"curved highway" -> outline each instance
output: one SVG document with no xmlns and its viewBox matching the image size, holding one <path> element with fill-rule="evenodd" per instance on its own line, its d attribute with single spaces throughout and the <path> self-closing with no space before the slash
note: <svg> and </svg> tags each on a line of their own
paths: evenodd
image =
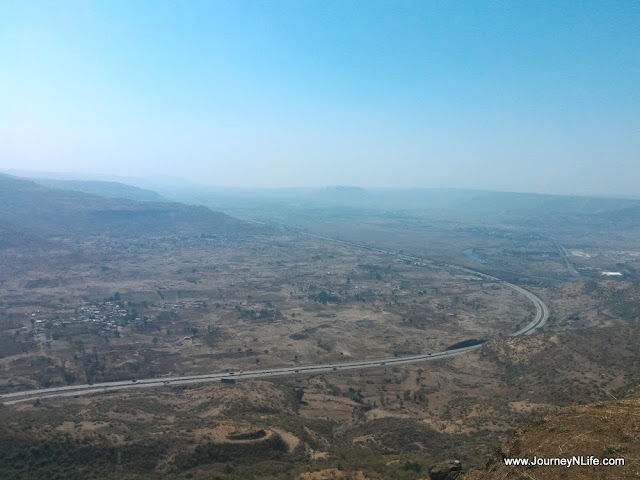
<svg viewBox="0 0 640 480">
<path fill-rule="evenodd" d="M 481 344 L 461 348 L 411 356 L 303 366 L 283 367 L 258 370 L 218 373 L 173 377 L 160 377 L 136 380 L 119 381 L 38 389 L 9 393 L 0 395 L 0 401 L 7 405 L 38 399 L 61 397 L 75 397 L 86 394 L 111 392 L 125 389 L 183 385 L 216 381 L 229 381 L 242 379 L 261 378 L 290 375 L 301 375 L 311 373 L 327 373 L 331 372 L 437 360 L 462 355 L 480 348 Z M 534 305 L 536 312 L 533 320 L 524 327 L 510 336 L 530 335 L 545 324 L 549 315 L 548 307 L 541 299 L 531 292 L 523 288 L 475 270 L 457 265 L 440 264 L 444 267 L 467 272 L 485 279 L 498 282 L 527 297 Z M 307 233 L 297 232 L 302 235 L 352 247 L 365 249 L 397 257 L 403 260 L 433 265 L 432 261 L 418 257 L 410 256 L 365 245 Z"/>
</svg>

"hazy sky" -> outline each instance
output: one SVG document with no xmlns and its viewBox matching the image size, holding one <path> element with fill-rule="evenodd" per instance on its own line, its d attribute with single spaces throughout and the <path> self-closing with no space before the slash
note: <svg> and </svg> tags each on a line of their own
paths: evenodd
<svg viewBox="0 0 640 480">
<path fill-rule="evenodd" d="M 333 185 L 432 187 L 464 187 L 562 193 L 640 193 L 640 1 L 479 1 L 217 1 L 6 1 L 0 1 L 0 170 L 10 169 L 105 173 L 134 176 L 169 175 L 225 186 L 310 186 Z"/>
</svg>

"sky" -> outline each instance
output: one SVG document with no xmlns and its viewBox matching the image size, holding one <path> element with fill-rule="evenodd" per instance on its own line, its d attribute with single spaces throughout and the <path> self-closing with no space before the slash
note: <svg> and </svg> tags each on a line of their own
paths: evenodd
<svg viewBox="0 0 640 480">
<path fill-rule="evenodd" d="M 0 171 L 10 169 L 132 176 L 172 176 L 218 186 L 271 187 L 346 185 L 369 187 L 445 187 L 569 194 L 640 194 L 640 2 L 596 0 L 512 1 L 378 1 L 374 0 L 212 1 L 21 1 L 4 0 L 0 2 Z"/>
</svg>

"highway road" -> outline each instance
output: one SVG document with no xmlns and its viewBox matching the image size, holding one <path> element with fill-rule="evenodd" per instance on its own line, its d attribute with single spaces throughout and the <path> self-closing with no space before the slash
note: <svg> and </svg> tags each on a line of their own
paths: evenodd
<svg viewBox="0 0 640 480">
<path fill-rule="evenodd" d="M 126 389 L 184 385 L 226 380 L 261 379 L 291 375 L 303 375 L 313 373 L 329 373 L 359 369 L 428 361 L 440 360 L 465 354 L 480 349 L 481 344 L 456 349 L 417 355 L 337 363 L 273 368 L 267 369 L 171 377 L 159 377 L 135 380 L 128 380 L 37 389 L 9 393 L 0 395 L 0 400 L 6 405 L 35 400 L 62 397 L 76 397 L 81 395 L 113 392 Z M 523 288 L 469 268 L 456 265 L 438 264 L 426 259 L 402 254 L 365 245 L 312 234 L 299 232 L 299 234 L 330 242 L 370 250 L 400 258 L 418 265 L 429 265 L 438 268 L 454 269 L 470 273 L 485 279 L 498 282 L 525 296 L 535 307 L 534 319 L 524 327 L 510 336 L 530 335 L 545 324 L 549 315 L 549 309 L 542 300 L 531 292 Z"/>
<path fill-rule="evenodd" d="M 554 240 L 552 241 L 558 251 L 564 262 L 570 274 L 574 276 L 578 276 L 580 275 L 573 265 L 569 258 L 568 253 L 564 247 L 559 244 Z"/>
</svg>

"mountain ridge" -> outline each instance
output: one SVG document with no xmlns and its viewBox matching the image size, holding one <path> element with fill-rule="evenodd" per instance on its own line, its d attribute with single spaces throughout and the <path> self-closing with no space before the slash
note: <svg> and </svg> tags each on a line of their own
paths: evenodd
<svg viewBox="0 0 640 480">
<path fill-rule="evenodd" d="M 138 201 L 159 202 L 168 202 L 168 200 L 155 191 L 134 186 L 119 182 L 110 181 L 88 180 L 65 180 L 42 178 L 40 179 L 29 179 L 40 185 L 50 188 L 80 192 L 108 198 L 118 198 Z"/>
<path fill-rule="evenodd" d="M 130 236 L 180 234 L 243 234 L 255 230 L 255 226 L 203 206 L 194 206 L 173 202 L 144 202 L 127 199 L 103 197 L 82 192 L 49 188 L 32 181 L 0 173 L 0 221 L 31 234 L 42 236 L 94 236 L 106 234 Z"/>
</svg>

